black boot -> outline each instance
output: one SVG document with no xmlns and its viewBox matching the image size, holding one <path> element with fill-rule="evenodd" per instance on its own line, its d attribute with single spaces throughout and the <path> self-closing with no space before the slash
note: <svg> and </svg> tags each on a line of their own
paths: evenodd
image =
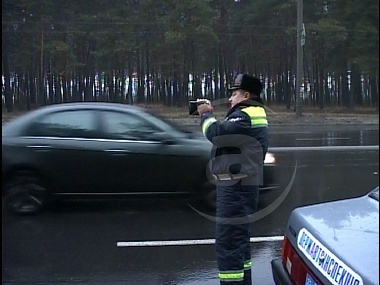
<svg viewBox="0 0 380 285">
<path fill-rule="evenodd" d="M 243 284 L 246 285 L 252 285 L 252 275 L 251 277 L 252 272 L 251 269 L 247 269 L 249 270 L 245 270 L 244 273 L 244 280 Z"/>
</svg>

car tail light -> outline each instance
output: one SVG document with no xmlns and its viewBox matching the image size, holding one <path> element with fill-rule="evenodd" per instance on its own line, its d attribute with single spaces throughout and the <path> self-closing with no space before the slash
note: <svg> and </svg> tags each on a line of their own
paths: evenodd
<svg viewBox="0 0 380 285">
<path fill-rule="evenodd" d="M 314 276 L 303 261 L 301 259 L 294 249 L 292 245 L 290 244 L 289 240 L 286 235 L 283 240 L 282 249 L 282 264 L 286 269 L 291 279 L 295 285 L 305 285 L 305 282 L 307 274 L 313 277 L 313 278 L 317 284 L 324 285 L 318 279 L 318 278 Z"/>
<path fill-rule="evenodd" d="M 290 248 L 291 246 L 287 237 L 285 236 L 283 241 L 282 248 L 282 262 L 285 267 L 290 275 L 291 275 L 291 268 L 292 264 L 290 258 L 289 260 L 290 252 Z"/>
</svg>

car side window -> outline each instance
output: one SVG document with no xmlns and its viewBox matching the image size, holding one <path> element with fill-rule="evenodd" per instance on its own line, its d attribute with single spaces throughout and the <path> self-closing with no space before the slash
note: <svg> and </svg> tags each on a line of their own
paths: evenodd
<svg viewBox="0 0 380 285">
<path fill-rule="evenodd" d="M 107 138 L 116 139 L 139 140 L 149 140 L 150 136 L 154 133 L 160 131 L 157 127 L 142 118 L 132 114 L 117 112 L 107 111 L 103 111 L 103 117 L 104 121 L 102 122 L 104 127 L 104 131 Z"/>
<path fill-rule="evenodd" d="M 74 110 L 72 111 L 64 111 L 53 113 L 48 114 L 42 117 L 35 123 L 32 126 L 27 135 L 38 136 L 61 137 L 91 138 L 96 137 L 96 126 L 95 117 L 92 111 L 86 110 Z"/>
</svg>

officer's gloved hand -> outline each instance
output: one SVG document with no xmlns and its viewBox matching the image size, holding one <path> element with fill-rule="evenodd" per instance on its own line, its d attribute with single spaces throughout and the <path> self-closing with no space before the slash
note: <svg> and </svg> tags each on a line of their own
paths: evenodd
<svg viewBox="0 0 380 285">
<path fill-rule="evenodd" d="M 202 114 L 213 111 L 213 107 L 211 106 L 211 102 L 209 100 L 205 99 L 198 99 L 197 102 L 200 102 L 197 107 L 197 110 L 200 116 L 202 116 Z"/>
</svg>

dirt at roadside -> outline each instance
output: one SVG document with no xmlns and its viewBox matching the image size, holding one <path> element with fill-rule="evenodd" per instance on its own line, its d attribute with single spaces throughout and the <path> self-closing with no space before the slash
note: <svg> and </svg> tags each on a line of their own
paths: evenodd
<svg viewBox="0 0 380 285">
<path fill-rule="evenodd" d="M 284 106 L 270 106 L 267 110 L 268 121 L 272 125 L 337 125 L 348 124 L 360 125 L 362 124 L 379 126 L 379 111 L 374 108 L 357 108 L 354 110 L 349 110 L 342 108 L 327 108 L 323 110 L 316 108 L 305 108 L 301 117 L 300 118 L 296 118 L 295 112 L 291 110 L 284 110 Z M 149 109 L 154 109 L 154 111 L 162 116 L 179 124 L 186 125 L 199 125 L 200 120 L 198 116 L 189 116 L 186 108 L 179 109 L 179 108 L 168 109 L 162 108 L 148 108 Z M 217 107 L 214 113 L 218 119 L 223 119 L 228 109 Z"/>
<path fill-rule="evenodd" d="M 272 125 L 341 125 L 345 124 L 350 125 L 350 124 L 357 125 L 370 125 L 379 126 L 379 113 L 371 113 L 367 114 L 363 113 L 331 113 L 327 112 L 323 113 L 311 112 L 304 112 L 300 118 L 296 118 L 295 112 L 283 112 L 267 112 L 268 121 Z M 171 117 L 168 115 L 164 116 L 175 122 L 179 124 L 186 125 L 199 125 L 200 121 L 199 116 L 175 117 Z M 226 113 L 216 112 L 215 115 L 218 119 L 223 119 L 225 114 Z"/>
<path fill-rule="evenodd" d="M 375 109 L 367 109 L 359 108 L 349 112 L 347 110 L 343 109 L 332 108 L 324 110 L 314 109 L 306 109 L 304 110 L 301 118 L 296 118 L 295 112 L 291 111 L 284 111 L 283 107 L 272 108 L 267 109 L 268 122 L 272 125 L 339 125 L 343 124 L 366 125 L 373 125 L 378 127 L 379 123 L 379 112 Z M 200 120 L 199 116 L 190 116 L 186 107 L 180 108 L 173 107 L 171 108 L 159 106 L 140 106 L 178 124 L 185 125 L 199 125 Z M 8 114 L 3 108 L 2 113 L 2 124 L 27 112 L 16 111 Z M 223 118 L 227 110 L 226 108 L 215 110 L 215 116 L 219 119 Z"/>
</svg>

